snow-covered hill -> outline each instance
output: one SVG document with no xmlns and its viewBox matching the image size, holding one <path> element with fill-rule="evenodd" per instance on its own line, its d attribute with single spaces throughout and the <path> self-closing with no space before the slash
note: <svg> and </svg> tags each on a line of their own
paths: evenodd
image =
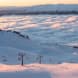
<svg viewBox="0 0 78 78">
<path fill-rule="evenodd" d="M 62 45 L 54 43 L 51 45 L 54 45 L 50 47 L 44 46 L 33 40 L 31 39 L 33 38 L 27 38 L 29 37 L 25 36 L 18 32 L 12 31 L 7 31 L 4 30 L 0 31 L 0 58 L 1 56 L 0 62 L 2 63 L 13 64 L 17 64 L 19 63 L 18 58 L 18 53 L 22 52 L 26 53 L 25 60 L 28 58 L 28 60 L 24 62 L 27 63 L 35 63 L 33 62 L 37 63 L 39 62 L 37 58 L 40 56 L 43 56 L 42 61 L 42 63 L 58 63 L 69 62 L 73 62 L 77 63 L 78 61 L 77 62 L 78 58 L 77 57 L 78 53 L 77 50 L 78 52 L 77 48 L 76 51 L 74 48 L 64 45 Z M 3 59 L 7 59 L 7 62 L 4 62 Z"/>
<path fill-rule="evenodd" d="M 72 64 L 73 61 L 73 63 L 77 63 L 78 61 L 78 50 L 74 48 L 66 46 L 67 45 L 54 44 L 50 47 L 46 47 L 41 45 L 37 42 L 32 40 L 32 38 L 21 34 L 21 33 L 14 31 L 12 31 L 0 30 L 0 78 L 18 78 L 16 77 L 21 78 L 44 78 L 42 77 L 47 78 L 78 78 L 78 64 Z M 25 53 L 24 62 L 25 63 L 32 63 L 30 64 L 24 64 L 24 66 L 22 66 L 20 65 L 20 61 L 18 59 L 18 53 L 19 53 L 21 52 Z M 38 58 L 39 55 L 43 56 L 42 61 L 42 63 L 48 63 L 46 64 L 38 64 L 39 61 Z M 55 64 L 49 64 L 51 63 L 57 63 Z M 71 62 L 71 63 L 65 63 L 67 62 Z M 34 63 L 36 64 L 31 64 Z M 58 63 L 60 64 L 57 64 Z"/>
<path fill-rule="evenodd" d="M 17 34 L 16 32 L 6 31 L 0 31 L 0 46 L 4 46 L 7 47 L 5 46 L 10 47 L 16 48 L 22 50 L 23 50 L 27 51 L 26 50 L 31 51 L 35 50 L 33 51 L 38 51 L 38 44 L 34 44 L 36 43 L 30 39 L 29 39 L 25 37 L 19 33 Z"/>
<path fill-rule="evenodd" d="M 63 4 L 58 4 L 54 5 L 42 5 L 29 7 L 27 10 L 28 11 L 35 12 L 36 11 L 40 12 L 38 11 L 42 12 L 40 11 L 47 11 L 45 12 L 52 11 L 78 11 L 78 5 L 76 4 L 67 4 L 69 5 L 65 4 L 67 5 Z"/>
<path fill-rule="evenodd" d="M 74 11 L 78 12 L 78 5 L 76 4 L 56 4 L 52 5 L 40 5 L 28 7 L 0 7 L 0 14 L 2 15 L 3 14 L 7 15 L 12 14 L 27 14 L 25 13 L 30 14 L 36 13 L 34 14 L 38 13 L 42 12 L 40 13 L 49 12 L 47 13 L 51 12 L 55 12 L 53 13 L 58 12 L 74 12 Z"/>
</svg>

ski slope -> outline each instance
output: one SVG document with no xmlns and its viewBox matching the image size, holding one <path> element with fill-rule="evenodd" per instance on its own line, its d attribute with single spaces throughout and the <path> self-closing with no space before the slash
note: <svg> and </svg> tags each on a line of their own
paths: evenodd
<svg viewBox="0 0 78 78">
<path fill-rule="evenodd" d="M 33 40 L 32 39 L 32 38 L 29 39 L 25 36 L 26 37 L 22 36 L 18 35 L 20 34 L 13 32 L 15 31 L 11 31 L 1 30 L 0 33 L 0 78 L 78 78 L 78 50 L 72 47 L 66 46 L 68 45 L 53 44 L 53 46 L 49 47 L 44 46 Z M 24 60 L 24 66 L 22 66 L 20 65 L 20 61 L 18 59 L 18 53 L 19 53 L 22 52 L 26 54 Z M 39 64 L 39 61 L 37 59 L 39 55 L 42 55 L 43 56 L 42 61 L 43 64 Z"/>
</svg>

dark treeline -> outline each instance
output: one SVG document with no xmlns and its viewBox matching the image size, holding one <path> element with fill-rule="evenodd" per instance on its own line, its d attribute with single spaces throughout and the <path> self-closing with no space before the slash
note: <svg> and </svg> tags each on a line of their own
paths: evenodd
<svg viewBox="0 0 78 78">
<path fill-rule="evenodd" d="M 41 11 L 37 12 L 39 11 L 35 12 L 25 12 L 27 11 L 23 12 L 19 11 L 21 12 L 16 11 L 18 12 L 10 11 L 11 12 L 7 11 L 3 11 L 5 12 L 0 12 L 0 16 L 5 15 L 33 15 L 46 14 L 78 14 L 78 11 L 48 11 L 48 12 L 46 11 L 40 12 Z"/>
</svg>

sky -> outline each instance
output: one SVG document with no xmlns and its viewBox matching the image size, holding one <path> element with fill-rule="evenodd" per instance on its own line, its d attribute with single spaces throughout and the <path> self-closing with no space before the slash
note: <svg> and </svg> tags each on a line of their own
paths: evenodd
<svg viewBox="0 0 78 78">
<path fill-rule="evenodd" d="M 78 0 L 0 0 L 0 6 L 31 6 L 35 5 L 48 4 L 78 4 Z"/>
</svg>

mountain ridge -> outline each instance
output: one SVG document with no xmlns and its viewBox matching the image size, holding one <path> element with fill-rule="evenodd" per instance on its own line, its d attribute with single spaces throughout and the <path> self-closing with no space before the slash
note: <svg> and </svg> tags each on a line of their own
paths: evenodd
<svg viewBox="0 0 78 78">
<path fill-rule="evenodd" d="M 77 14 L 76 13 L 78 14 L 78 4 L 51 4 L 53 5 L 49 4 L 51 5 L 40 5 L 32 6 L 28 7 L 30 6 L 24 7 L 14 7 L 16 6 L 12 7 L 14 6 L 10 7 L 0 7 L 0 16 L 1 14 L 4 15 L 17 14 L 41 14 L 39 13 L 43 14 L 47 13 L 45 14 L 49 14 L 52 13 L 50 14 L 55 13 L 53 14 L 58 13 L 67 13 L 65 12 L 69 13 L 67 12 L 73 13 Z"/>
</svg>

